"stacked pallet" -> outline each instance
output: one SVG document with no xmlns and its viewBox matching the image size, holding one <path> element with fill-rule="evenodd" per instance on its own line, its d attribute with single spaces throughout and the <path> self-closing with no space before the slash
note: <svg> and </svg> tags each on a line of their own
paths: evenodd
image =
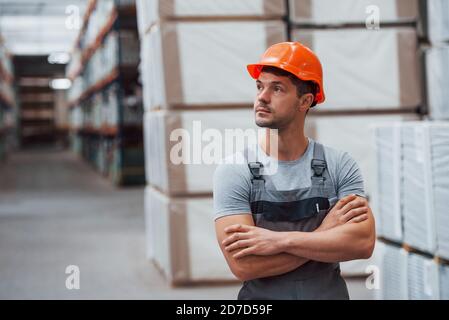
<svg viewBox="0 0 449 320">
<path fill-rule="evenodd" d="M 380 286 L 376 298 L 384 300 L 425 300 L 448 299 L 449 277 L 449 264 L 445 261 L 415 250 L 407 246 L 402 245 L 389 241 L 383 240 L 378 243 L 376 250 L 379 266 L 381 267 L 379 284 Z"/>
<path fill-rule="evenodd" d="M 421 93 L 420 65 L 418 50 L 416 24 L 418 17 L 418 1 L 354 0 L 333 1 L 329 0 L 290 0 L 291 39 L 302 43 L 311 48 L 320 59 L 323 66 L 324 86 L 327 100 L 311 111 L 306 120 L 306 134 L 324 144 L 349 153 L 358 163 L 365 182 L 365 191 L 375 214 L 377 210 L 372 200 L 376 195 L 376 178 L 375 174 L 376 162 L 374 148 L 374 133 L 372 128 L 375 123 L 415 120 L 419 119 L 417 112 L 422 102 Z M 347 274 L 364 274 L 369 261 L 352 261 L 342 264 L 342 273 Z"/>
<path fill-rule="evenodd" d="M 408 263 L 407 265 L 408 252 L 399 246 L 389 243 L 378 242 L 376 246 L 376 254 L 377 264 L 380 268 L 379 278 L 379 283 L 380 287 L 378 289 L 376 298 L 382 300 L 408 300 L 407 269 Z"/>
<path fill-rule="evenodd" d="M 0 160 L 4 159 L 8 152 L 14 144 L 14 128 L 16 125 L 16 115 L 17 109 L 15 99 L 15 93 L 13 87 L 13 70 L 11 58 L 3 43 L 1 36 L 0 37 Z"/>
<path fill-rule="evenodd" d="M 429 265 L 421 263 L 425 257 L 434 257 L 439 263 L 440 282 L 449 287 L 444 271 L 448 268 L 446 263 L 449 259 L 449 216 L 447 208 L 447 201 L 449 194 L 449 123 L 442 121 L 422 121 L 418 122 L 387 124 L 375 128 L 376 136 L 379 187 L 378 206 L 378 236 L 397 242 L 412 251 L 421 254 L 421 258 L 412 258 L 410 264 L 416 269 L 410 269 L 409 290 L 415 294 L 411 297 L 417 299 L 438 298 L 428 286 L 423 288 L 421 271 L 417 269 Z M 441 291 L 441 295 L 447 294 Z"/>
<path fill-rule="evenodd" d="M 212 194 L 212 177 L 218 161 L 211 161 L 207 156 L 207 144 L 215 137 L 224 137 L 227 129 L 255 129 L 252 106 L 256 91 L 254 82 L 246 73 L 246 64 L 256 61 L 269 45 L 286 40 L 286 27 L 282 20 L 285 11 L 284 0 L 254 1 L 250 0 L 186 1 L 143 1 L 138 1 L 138 20 L 141 42 L 141 76 L 143 81 L 145 148 L 147 183 L 145 207 L 147 242 L 147 254 L 163 272 L 170 284 L 177 285 L 201 281 L 226 281 L 235 279 L 221 253 L 214 233 Z M 235 151 L 229 150 L 220 142 L 220 149 L 223 153 L 213 155 L 212 160 L 218 160 Z"/>
<path fill-rule="evenodd" d="M 448 184 L 449 178 L 449 122 L 425 122 L 397 123 L 393 125 L 383 125 L 376 128 L 377 146 L 378 176 L 379 186 L 377 203 L 379 218 L 379 224 L 378 235 L 394 241 L 404 242 L 408 245 L 429 254 L 434 254 L 445 259 L 449 259 L 448 233 L 449 227 L 449 217 L 446 206 L 449 190 Z"/>
<path fill-rule="evenodd" d="M 130 1 L 109 1 L 90 1 L 84 19 L 81 31 L 72 54 L 72 58 L 66 70 L 68 77 L 72 79 L 73 84 L 68 94 L 70 112 L 72 149 L 79 153 L 104 175 L 109 177 L 114 183 L 119 185 L 144 183 L 145 175 L 143 145 L 143 129 L 142 125 L 143 109 L 140 85 L 138 81 L 139 41 L 137 30 L 135 5 Z"/>
<path fill-rule="evenodd" d="M 426 98 L 425 103 L 429 118 L 435 120 L 449 120 L 449 108 L 447 103 L 449 100 L 449 94 L 446 88 L 449 81 L 449 14 L 449 2 L 442 0 L 430 0 L 422 3 L 420 26 L 420 35 L 423 40 L 421 47 L 424 59 L 424 71 Z"/>
</svg>

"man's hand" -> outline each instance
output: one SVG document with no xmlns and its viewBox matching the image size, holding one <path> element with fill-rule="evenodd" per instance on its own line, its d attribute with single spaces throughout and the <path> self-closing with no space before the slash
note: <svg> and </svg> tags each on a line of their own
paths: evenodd
<svg viewBox="0 0 449 320">
<path fill-rule="evenodd" d="M 221 243 L 225 246 L 225 251 L 233 251 L 241 248 L 245 248 L 232 256 L 236 259 L 249 255 L 273 255 L 282 252 L 281 241 L 285 238 L 282 232 L 277 232 L 253 226 L 237 224 L 227 227 L 224 231 L 228 234 L 233 233 L 229 236 Z"/>
<path fill-rule="evenodd" d="M 318 227 L 317 231 L 323 231 L 331 229 L 337 226 L 342 225 L 348 223 L 356 223 L 364 221 L 368 218 L 368 201 L 364 198 L 358 197 L 355 195 L 349 195 L 339 200 L 326 216 L 319 227 Z"/>
</svg>

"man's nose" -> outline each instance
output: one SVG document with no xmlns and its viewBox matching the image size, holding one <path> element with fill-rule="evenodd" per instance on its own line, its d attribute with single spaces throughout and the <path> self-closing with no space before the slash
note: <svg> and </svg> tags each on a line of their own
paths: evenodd
<svg viewBox="0 0 449 320">
<path fill-rule="evenodd" d="M 268 88 L 261 90 L 258 94 L 258 100 L 263 103 L 266 104 L 268 104 L 269 103 L 271 98 L 270 95 Z"/>
</svg>

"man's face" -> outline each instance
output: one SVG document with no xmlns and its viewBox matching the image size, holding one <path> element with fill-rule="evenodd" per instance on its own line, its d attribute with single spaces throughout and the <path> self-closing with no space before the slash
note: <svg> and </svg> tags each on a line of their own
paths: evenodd
<svg viewBox="0 0 449 320">
<path fill-rule="evenodd" d="M 288 77 L 274 75 L 263 71 L 256 82 L 257 88 L 257 95 L 254 103 L 255 117 L 256 124 L 260 127 L 266 127 L 272 129 L 282 129 L 292 121 L 297 116 L 299 101 L 297 94 L 297 90 L 295 86 Z"/>
</svg>

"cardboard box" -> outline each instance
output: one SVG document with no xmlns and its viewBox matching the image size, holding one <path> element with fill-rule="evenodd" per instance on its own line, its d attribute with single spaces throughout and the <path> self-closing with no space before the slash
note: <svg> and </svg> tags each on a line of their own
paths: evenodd
<svg viewBox="0 0 449 320">
<path fill-rule="evenodd" d="M 449 119 L 449 91 L 446 89 L 449 82 L 449 45 L 443 46 L 436 46 L 429 48 L 425 51 L 425 72 L 426 90 L 427 102 L 429 117 L 434 120 L 440 120 Z"/>
<path fill-rule="evenodd" d="M 147 251 L 147 257 L 151 258 L 172 285 L 180 285 L 195 282 L 205 282 L 232 281 L 236 279 L 230 270 L 220 249 L 216 238 L 213 217 L 213 202 L 211 197 L 180 198 L 171 198 L 148 186 L 145 192 L 145 216 Z"/>
<path fill-rule="evenodd" d="M 252 105 L 256 94 L 256 88 L 255 81 L 249 75 L 246 69 L 247 64 L 257 62 L 268 46 L 286 40 L 284 23 L 276 21 L 265 22 L 261 21 L 227 21 L 225 22 L 166 22 L 155 25 L 147 35 L 143 38 L 141 71 L 144 88 L 144 102 L 146 110 L 162 108 L 191 108 L 197 106 L 207 107 L 245 105 Z"/>
<path fill-rule="evenodd" d="M 337 1 L 329 0 L 290 0 L 290 18 L 293 22 L 300 23 L 332 25 L 352 23 L 369 24 L 376 19 L 376 13 L 381 27 L 383 23 L 389 23 L 408 22 L 417 20 L 418 8 L 418 4 L 416 0 L 341 0 Z"/>
<path fill-rule="evenodd" d="M 301 30 L 296 29 L 292 31 L 292 37 L 294 41 L 299 41 L 314 51 L 322 62 L 324 79 L 324 89 L 327 100 L 318 108 L 329 111 L 342 110 L 414 109 L 421 104 L 421 87 L 418 60 L 417 40 L 415 28 L 385 28 L 378 31 L 363 29 L 309 30 L 305 29 Z"/>
<path fill-rule="evenodd" d="M 248 19 L 261 18 L 281 19 L 286 13 L 284 0 L 216 0 L 212 1 L 208 0 L 154 0 L 150 1 L 144 0 L 137 0 L 139 32 L 142 34 L 146 32 L 151 25 L 161 20 L 174 20 L 199 19 L 212 21 L 216 19 L 225 18 L 246 18 Z"/>
<path fill-rule="evenodd" d="M 254 129 L 251 133 L 257 132 L 254 120 L 254 113 L 252 109 L 242 109 L 238 110 L 203 110 L 170 112 L 164 111 L 145 113 L 145 149 L 147 176 L 147 182 L 170 195 L 212 194 L 213 174 L 218 163 L 225 157 L 238 151 L 236 139 L 226 139 L 226 129 Z M 221 141 L 217 140 L 205 141 L 206 130 L 222 137 Z M 218 141 L 218 146 L 217 153 L 209 153 L 206 149 L 214 141 Z M 205 156 L 212 154 L 213 159 L 206 159 Z M 233 144 L 234 148 L 226 149 Z"/>
</svg>

